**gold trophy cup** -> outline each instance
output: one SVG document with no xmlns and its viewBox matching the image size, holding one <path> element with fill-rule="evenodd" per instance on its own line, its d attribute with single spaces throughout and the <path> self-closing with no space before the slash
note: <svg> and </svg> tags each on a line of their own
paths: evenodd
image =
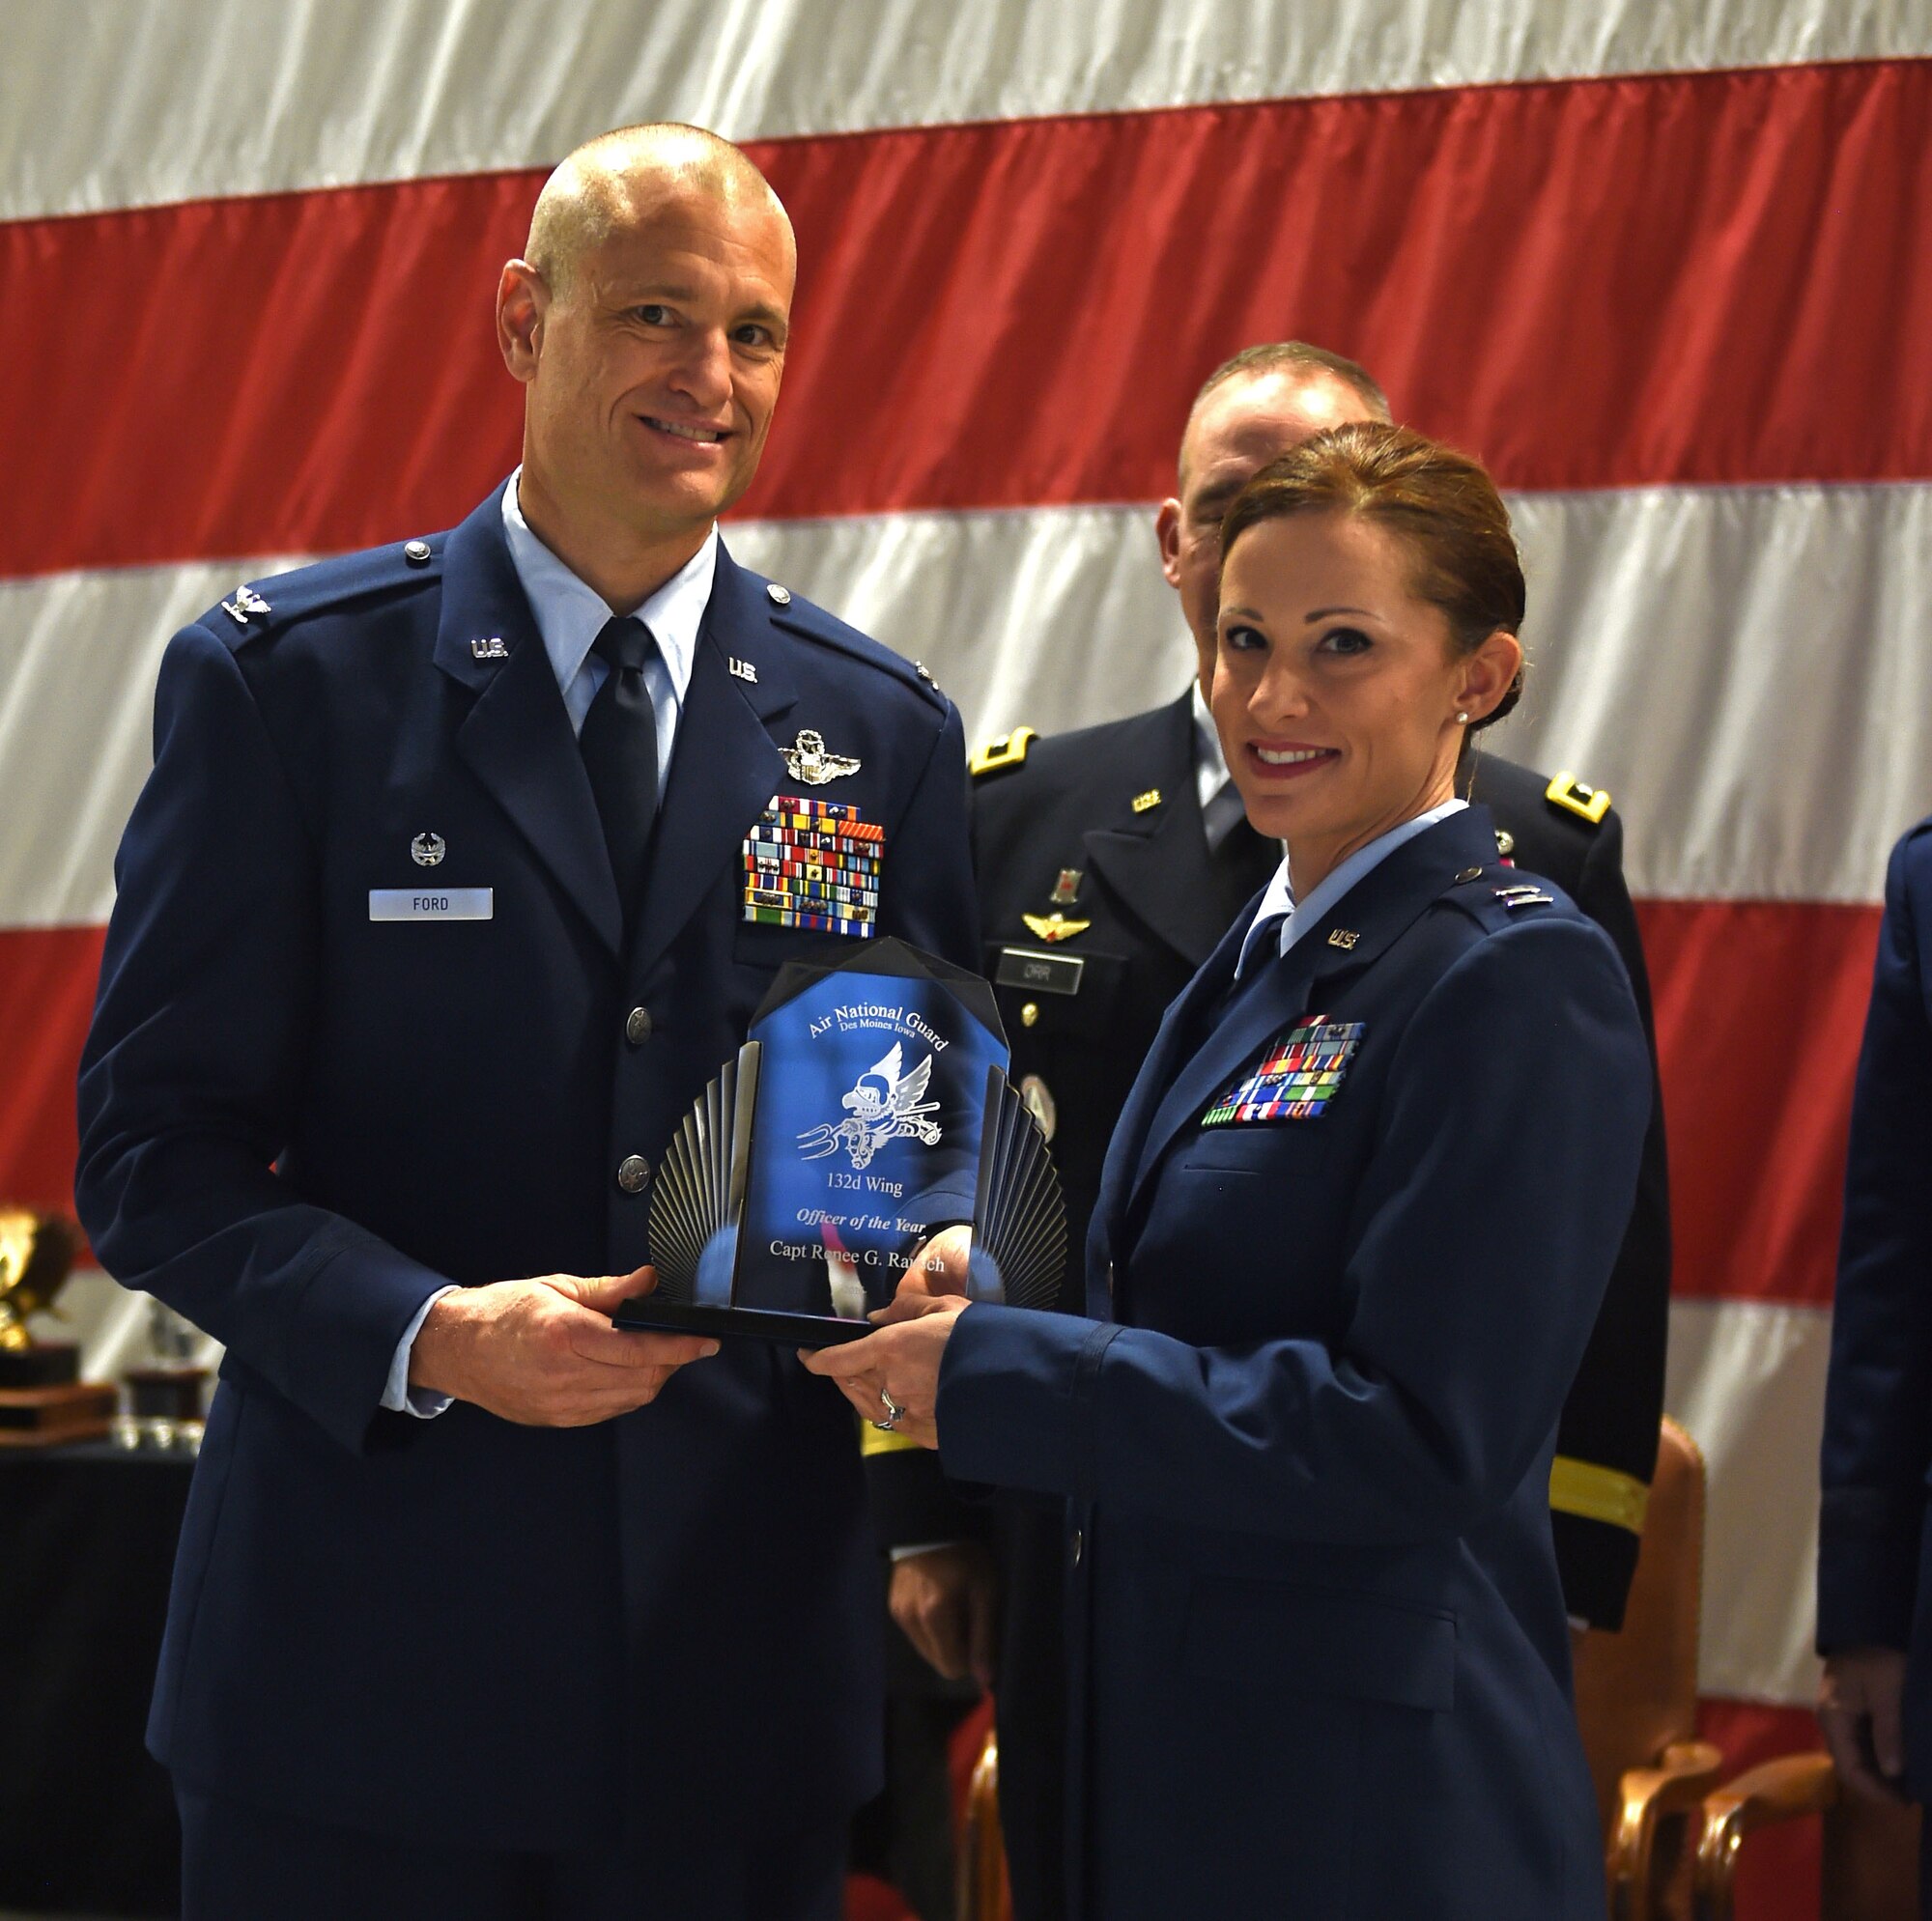
<svg viewBox="0 0 1932 1921">
<path fill-rule="evenodd" d="M 109 1431 L 118 1399 L 113 1385 L 79 1380 L 79 1349 L 72 1343 L 37 1343 L 26 1326 L 30 1314 L 49 1311 L 68 1277 L 80 1244 L 79 1232 L 71 1221 L 21 1209 L 0 1208 L 0 1446 L 30 1447 L 96 1437 Z"/>
</svg>

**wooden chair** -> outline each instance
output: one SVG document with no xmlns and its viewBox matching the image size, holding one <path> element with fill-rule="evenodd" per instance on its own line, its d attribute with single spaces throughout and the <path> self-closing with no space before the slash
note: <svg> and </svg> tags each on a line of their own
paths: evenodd
<svg viewBox="0 0 1932 1921">
<path fill-rule="evenodd" d="M 1690 1914 L 1692 1816 L 1722 1771 L 1719 1752 L 1694 1735 L 1705 1499 L 1705 1465 L 1695 1442 L 1667 1416 L 1662 1426 L 1657 1464 L 1644 1519 L 1639 1557 L 1621 1633 L 1587 1633 L 1576 1664 L 1577 1709 L 1597 1793 L 1606 1850 L 1606 1874 L 1614 1921 L 1679 1921 Z"/>
<path fill-rule="evenodd" d="M 958 1857 L 956 1911 L 957 1921 L 1012 1921 L 1011 1902 L 998 1803 L 998 1752 L 996 1731 L 990 1725 L 969 1781 Z"/>
<path fill-rule="evenodd" d="M 1818 1815 L 1822 1825 L 1820 1914 L 1824 1921 L 1917 1921 L 1919 1810 L 1875 1803 L 1843 1790 L 1830 1757 L 1821 1751 L 1780 1757 L 1753 1768 L 1704 1798 L 1696 1854 L 1695 1921 L 1733 1921 L 1736 1867 L 1747 1836 L 1765 1827 L 1803 1817 Z"/>
</svg>

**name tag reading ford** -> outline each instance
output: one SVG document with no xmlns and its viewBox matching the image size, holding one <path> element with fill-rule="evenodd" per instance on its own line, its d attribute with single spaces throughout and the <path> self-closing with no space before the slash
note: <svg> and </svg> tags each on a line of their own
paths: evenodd
<svg viewBox="0 0 1932 1921">
<path fill-rule="evenodd" d="M 494 918 L 493 888 L 440 889 L 419 889 L 375 890 L 370 890 L 370 918 L 372 921 L 457 920 L 487 920 Z"/>
<path fill-rule="evenodd" d="M 1055 954 L 1010 946 L 1001 949 L 995 975 L 996 984 L 1060 995 L 1078 994 L 1086 957 Z"/>
</svg>

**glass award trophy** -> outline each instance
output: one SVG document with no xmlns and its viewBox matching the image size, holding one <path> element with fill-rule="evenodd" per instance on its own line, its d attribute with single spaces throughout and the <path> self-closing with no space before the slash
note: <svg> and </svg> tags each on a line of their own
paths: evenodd
<svg viewBox="0 0 1932 1921">
<path fill-rule="evenodd" d="M 844 959 L 826 965 L 787 963 L 752 1025 L 748 1040 L 703 1092 L 662 1158 L 653 1184 L 648 1238 L 659 1284 L 650 1295 L 624 1303 L 617 1324 L 712 1335 L 750 1334 L 799 1345 L 823 1345 L 870 1332 L 867 1314 L 891 1302 L 917 1248 L 945 1226 L 971 1224 L 968 1295 L 977 1300 L 1038 1307 L 1054 1300 L 1066 1257 L 1065 1205 L 1041 1130 L 1006 1076 L 1009 1055 L 991 990 L 981 978 L 891 938 L 855 943 Z"/>
</svg>

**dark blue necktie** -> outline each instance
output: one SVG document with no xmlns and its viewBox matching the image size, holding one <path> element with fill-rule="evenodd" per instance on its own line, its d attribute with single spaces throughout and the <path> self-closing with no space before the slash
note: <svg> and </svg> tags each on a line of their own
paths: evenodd
<svg viewBox="0 0 1932 1921">
<path fill-rule="evenodd" d="M 658 760 L 656 720 L 644 669 L 657 648 L 648 627 L 634 617 L 616 617 L 606 623 L 590 649 L 611 668 L 588 708 L 580 736 L 581 749 L 600 815 L 621 903 L 628 918 L 639 899 L 658 798 Z"/>
</svg>

